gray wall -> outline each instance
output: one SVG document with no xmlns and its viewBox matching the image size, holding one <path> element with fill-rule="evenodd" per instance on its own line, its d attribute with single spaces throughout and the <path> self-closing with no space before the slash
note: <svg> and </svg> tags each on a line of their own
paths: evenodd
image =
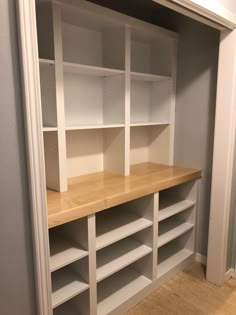
<svg viewBox="0 0 236 315">
<path fill-rule="evenodd" d="M 180 36 L 179 40 L 178 57 L 176 116 L 175 145 L 175 153 L 174 160 L 175 164 L 189 167 L 198 168 L 203 171 L 203 177 L 200 186 L 198 217 L 197 246 L 197 252 L 207 255 L 210 197 L 213 144 L 215 111 L 216 89 L 218 59 L 219 37 L 219 32 L 206 26 L 160 6 L 155 4 L 150 0 L 126 0 L 124 5 L 123 1 L 95 0 L 91 1 L 119 11 L 178 32 Z"/>
<path fill-rule="evenodd" d="M 35 315 L 35 295 L 30 227 L 30 215 L 28 198 L 25 145 L 22 111 L 18 53 L 15 4 L 15 0 L 1 0 L 0 5 L 0 114 L 0 203 L 0 247 L 1 251 L 0 256 L 0 314 L 5 315 Z"/>
<path fill-rule="evenodd" d="M 193 21 L 180 17 L 176 20 L 180 34 L 178 61 L 177 93 L 176 114 L 175 147 L 175 164 L 196 168 L 200 168 L 203 172 L 203 176 L 201 180 L 200 187 L 198 215 L 197 248 L 197 252 L 206 255 L 207 249 L 209 217 L 211 179 L 214 129 L 216 90 L 218 56 L 219 34 L 210 28 Z"/>
</svg>

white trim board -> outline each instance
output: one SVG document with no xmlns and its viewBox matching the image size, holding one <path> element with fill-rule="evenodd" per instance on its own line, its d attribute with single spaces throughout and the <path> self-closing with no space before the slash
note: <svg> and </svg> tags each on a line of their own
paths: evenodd
<svg viewBox="0 0 236 315">
<path fill-rule="evenodd" d="M 233 268 L 229 269 L 225 274 L 225 282 L 226 282 L 231 279 L 234 275 L 234 271 Z"/>
<path fill-rule="evenodd" d="M 195 261 L 204 265 L 208 264 L 207 263 L 207 257 L 201 254 L 197 253 L 195 255 Z"/>
<path fill-rule="evenodd" d="M 209 1 L 203 0 L 170 0 L 172 1 L 166 0 L 152 0 L 158 3 L 171 9 L 177 12 L 187 16 L 200 22 L 208 25 L 219 30 L 222 30 L 226 28 L 231 30 L 236 28 L 236 15 L 215 1 L 213 0 Z"/>
<path fill-rule="evenodd" d="M 34 261 L 38 314 L 52 315 L 51 298 L 51 290 L 49 254 L 49 247 L 47 221 L 46 194 L 45 188 L 46 184 L 44 172 L 44 165 L 43 142 L 41 127 L 41 117 L 40 84 L 38 62 L 38 54 L 36 25 L 35 2 L 31 0 L 18 0 L 17 6 L 18 12 L 18 24 L 21 59 L 21 68 L 24 100 L 25 122 L 27 145 L 28 170 L 31 205 L 31 210 L 32 234 L 34 249 Z"/>
<path fill-rule="evenodd" d="M 224 284 L 225 278 L 228 241 L 228 233 L 230 213 L 230 206 L 232 186 L 232 180 L 234 157 L 236 118 L 236 107 L 235 109 L 236 96 L 236 29 L 232 32 L 222 32 L 220 40 L 217 91 L 215 126 L 214 145 L 213 158 L 212 181 L 211 193 L 210 220 L 208 242 L 207 277 L 208 281 L 212 282 L 220 286 Z"/>
</svg>

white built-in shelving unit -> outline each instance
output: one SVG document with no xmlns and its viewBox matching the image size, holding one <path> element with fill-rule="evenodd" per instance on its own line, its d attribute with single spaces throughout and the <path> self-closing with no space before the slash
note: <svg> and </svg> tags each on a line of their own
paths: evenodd
<svg viewBox="0 0 236 315">
<path fill-rule="evenodd" d="M 90 4 L 86 3 L 75 5 L 61 1 L 53 4 L 41 3 L 37 7 L 40 75 L 41 81 L 42 109 L 47 187 L 57 191 L 67 191 L 67 178 L 103 171 L 109 171 L 124 175 L 129 175 L 131 165 L 143 162 L 154 162 L 166 164 L 173 164 L 173 143 L 175 99 L 176 63 L 176 47 L 177 37 L 175 33 L 159 28 L 137 20 L 124 17 L 120 18 L 114 13 L 109 16 L 108 10 L 104 10 L 92 5 L 95 9 L 89 10 Z"/>
<path fill-rule="evenodd" d="M 173 161 L 177 34 L 80 0 L 71 1 L 39 2 L 37 8 L 37 19 L 42 112 L 42 128 L 44 143 L 46 182 L 49 189 L 61 192 L 67 191 L 67 178 L 99 172 L 108 171 L 126 176 L 130 175 L 130 166 L 138 163 L 151 162 L 172 165 Z M 194 258 L 195 220 L 197 193 L 197 182 L 192 181 L 110 208 L 53 228 L 49 229 L 50 251 L 50 264 L 52 291 L 52 307 L 54 315 L 103 314 L 121 314 L 152 291 L 150 289 L 158 286 Z"/>
<path fill-rule="evenodd" d="M 149 291 L 149 285 L 154 283 L 158 286 L 172 275 L 174 270 L 181 270 L 189 262 L 193 261 L 195 248 L 194 242 L 195 238 L 195 225 L 197 190 L 197 181 L 192 181 L 117 206 L 54 228 L 50 229 L 50 246 L 52 281 L 52 305 L 55 314 L 113 314 L 120 313 L 131 306 L 140 292 L 145 296 Z M 82 293 L 86 298 L 81 298 Z"/>
</svg>

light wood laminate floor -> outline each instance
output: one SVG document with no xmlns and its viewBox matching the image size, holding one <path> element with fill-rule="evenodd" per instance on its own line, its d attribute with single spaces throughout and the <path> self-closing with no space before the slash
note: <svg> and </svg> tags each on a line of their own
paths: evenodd
<svg viewBox="0 0 236 315">
<path fill-rule="evenodd" d="M 200 264 L 193 264 L 182 272 L 179 273 L 173 278 L 154 292 L 143 301 L 127 313 L 126 315 L 151 315 L 158 314 L 156 315 L 167 314 L 192 315 L 199 314 L 203 315 L 207 314 L 224 315 L 236 315 L 236 280 L 231 279 L 222 287 L 218 287 L 210 283 L 205 280 L 205 267 Z"/>
</svg>

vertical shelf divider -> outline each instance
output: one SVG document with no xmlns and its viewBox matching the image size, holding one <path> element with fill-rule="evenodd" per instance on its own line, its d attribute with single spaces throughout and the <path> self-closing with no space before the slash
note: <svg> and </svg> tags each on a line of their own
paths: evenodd
<svg viewBox="0 0 236 315">
<path fill-rule="evenodd" d="M 128 176 L 130 175 L 130 97 L 131 75 L 131 31 L 130 26 L 126 25 L 125 30 L 125 175 Z"/>
<path fill-rule="evenodd" d="M 173 165 L 174 161 L 174 144 L 175 124 L 175 117 L 176 97 L 176 89 L 177 69 L 177 40 L 173 41 L 172 40 L 171 46 L 172 44 L 171 55 L 172 53 L 171 60 L 171 75 L 172 79 L 171 88 L 171 99 L 170 118 L 171 123 L 170 126 L 170 146 L 169 161 L 169 165 Z"/>
<path fill-rule="evenodd" d="M 61 192 L 67 191 L 67 175 L 66 152 L 66 148 L 65 125 L 65 119 L 64 96 L 64 82 L 63 63 L 62 40 L 61 13 L 60 6 L 54 3 L 53 4 L 53 21 L 54 43 L 55 65 L 55 72 L 56 94 L 57 113 L 58 141 L 58 149 L 59 171 L 59 185 L 58 190 Z"/>
<path fill-rule="evenodd" d="M 96 271 L 96 216 L 97 215 L 93 214 L 89 216 L 88 217 L 88 241 L 89 261 L 89 281 L 90 289 L 89 287 L 90 297 L 90 315 L 96 315 L 97 313 L 97 292 Z"/>
<path fill-rule="evenodd" d="M 153 263 L 152 276 L 152 280 L 156 280 L 157 276 L 157 272 L 158 256 L 158 221 L 159 203 L 159 193 L 157 192 L 158 193 L 154 193 L 154 197 L 153 216 Z"/>
</svg>

